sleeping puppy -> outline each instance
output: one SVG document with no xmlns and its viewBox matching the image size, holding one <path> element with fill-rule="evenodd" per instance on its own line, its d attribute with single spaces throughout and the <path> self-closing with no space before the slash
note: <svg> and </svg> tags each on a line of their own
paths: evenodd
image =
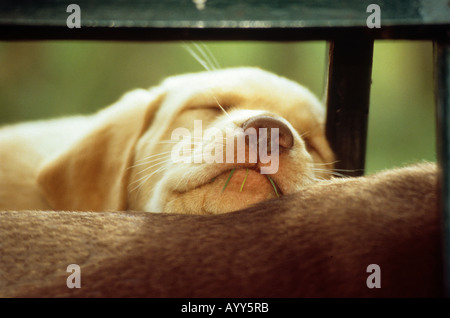
<svg viewBox="0 0 450 318">
<path fill-rule="evenodd" d="M 329 177 L 334 158 L 324 134 L 324 110 L 315 96 L 297 83 L 255 68 L 237 68 L 170 77 L 160 85 L 149 90 L 136 90 L 126 94 L 118 102 L 91 116 L 82 116 L 14 125 L 0 129 L 0 210 L 61 210 L 84 211 L 132 210 L 155 212 L 171 212 L 195 214 L 215 214 L 238 210 L 268 199 L 294 193 L 319 180 Z"/>
</svg>

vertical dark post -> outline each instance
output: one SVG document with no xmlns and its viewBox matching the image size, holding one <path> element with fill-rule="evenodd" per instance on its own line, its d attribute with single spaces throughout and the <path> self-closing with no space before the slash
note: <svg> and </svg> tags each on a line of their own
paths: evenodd
<svg viewBox="0 0 450 318">
<path fill-rule="evenodd" d="M 329 62 L 327 96 L 327 112 L 326 135 L 337 158 L 336 169 L 342 169 L 341 173 L 350 176 L 364 175 L 368 118 L 373 54 L 373 39 L 367 38 L 352 38 L 332 41 L 329 46 Z"/>
<path fill-rule="evenodd" d="M 450 297 L 450 173 L 450 80 L 450 46 L 449 41 L 434 43 L 435 64 L 436 98 L 437 144 L 438 163 L 440 168 L 439 188 L 440 190 L 440 205 L 442 217 L 443 260 L 444 282 L 444 290 L 447 297 Z"/>
</svg>

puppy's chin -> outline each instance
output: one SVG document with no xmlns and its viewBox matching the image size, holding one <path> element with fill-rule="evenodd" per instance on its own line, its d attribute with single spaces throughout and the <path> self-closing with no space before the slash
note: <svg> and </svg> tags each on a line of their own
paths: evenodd
<svg viewBox="0 0 450 318">
<path fill-rule="evenodd" d="M 171 213 L 212 214 L 217 214 L 235 211 L 245 208 L 257 203 L 268 199 L 275 198 L 280 194 L 279 189 L 275 190 L 267 177 L 252 169 L 239 168 L 235 170 L 227 184 L 227 181 L 230 175 L 230 171 L 226 171 L 213 179 L 209 182 L 189 191 L 182 193 L 173 193 L 172 197 L 168 198 L 164 211 Z"/>
</svg>

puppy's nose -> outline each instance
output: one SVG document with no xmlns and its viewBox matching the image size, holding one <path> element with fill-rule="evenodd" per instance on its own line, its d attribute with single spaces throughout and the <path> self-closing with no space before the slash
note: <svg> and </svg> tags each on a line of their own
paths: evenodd
<svg viewBox="0 0 450 318">
<path fill-rule="evenodd" d="M 293 135 L 289 127 L 284 123 L 280 120 L 270 116 L 260 115 L 261 116 L 256 116 L 249 119 L 243 123 L 242 127 L 244 131 L 249 128 L 255 128 L 256 132 L 259 132 L 259 128 L 267 128 L 267 138 L 268 138 L 267 142 L 270 143 L 271 137 L 271 128 L 279 128 L 279 145 L 286 149 L 291 149 L 293 145 L 294 139 Z"/>
</svg>

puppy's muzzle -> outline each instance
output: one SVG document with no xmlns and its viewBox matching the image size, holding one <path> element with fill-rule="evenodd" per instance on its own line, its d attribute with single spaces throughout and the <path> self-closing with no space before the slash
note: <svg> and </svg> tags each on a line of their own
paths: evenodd
<svg viewBox="0 0 450 318">
<path fill-rule="evenodd" d="M 264 115 L 260 115 L 251 118 L 244 122 L 242 125 L 243 130 L 246 131 L 250 128 L 254 128 L 258 133 L 260 128 L 267 128 L 267 143 L 268 149 L 271 149 L 271 132 L 273 128 L 277 128 L 279 133 L 279 146 L 281 147 L 280 151 L 284 150 L 288 150 L 292 148 L 294 144 L 294 137 L 289 127 L 284 123 L 280 120 L 276 118 Z M 258 141 L 261 142 L 261 140 Z"/>
</svg>

